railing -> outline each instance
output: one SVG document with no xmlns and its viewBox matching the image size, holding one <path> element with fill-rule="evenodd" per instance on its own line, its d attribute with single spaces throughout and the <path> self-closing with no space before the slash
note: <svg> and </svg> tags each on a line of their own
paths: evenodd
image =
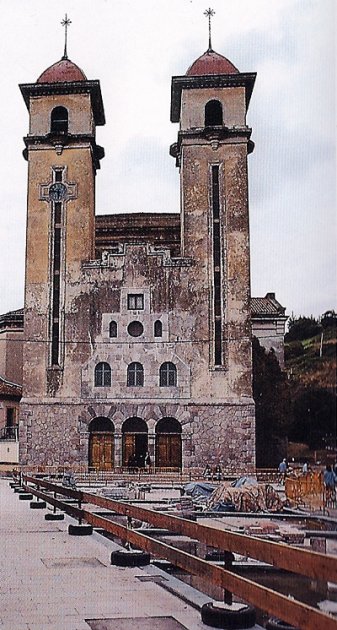
<svg viewBox="0 0 337 630">
<path fill-rule="evenodd" d="M 126 517 L 129 524 L 132 518 L 143 521 L 156 527 L 168 530 L 197 540 L 215 548 L 244 555 L 275 566 L 281 569 L 317 580 L 331 581 L 333 576 L 337 576 L 337 558 L 333 556 L 293 547 L 216 528 L 174 516 L 84 492 L 63 487 L 45 480 L 23 475 L 22 480 L 23 486 L 39 498 L 66 512 L 80 521 L 84 520 L 97 528 L 101 528 L 126 541 L 152 554 L 166 559 L 189 573 L 201 576 L 216 585 L 233 593 L 258 608 L 304 630 L 316 630 L 320 628 L 331 630 L 337 630 L 337 619 L 301 602 L 283 595 L 223 568 L 215 565 L 130 528 L 107 519 L 83 508 L 81 504 L 85 503 L 115 512 Z M 68 497 L 78 502 L 78 507 L 72 506 L 56 497 L 60 495 Z M 52 496 L 46 492 L 54 493 Z"/>
<path fill-rule="evenodd" d="M 13 441 L 17 442 L 18 440 L 18 426 L 6 426 L 0 429 L 0 440 L 9 441 Z"/>
</svg>

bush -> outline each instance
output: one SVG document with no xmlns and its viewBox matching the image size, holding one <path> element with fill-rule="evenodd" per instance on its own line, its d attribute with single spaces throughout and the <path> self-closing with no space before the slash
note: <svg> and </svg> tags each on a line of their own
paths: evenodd
<svg viewBox="0 0 337 630">
<path fill-rule="evenodd" d="M 285 346 L 284 350 L 285 356 L 285 360 L 293 359 L 303 355 L 304 353 L 304 348 L 301 342 L 299 341 L 294 341 L 284 345 Z"/>
</svg>

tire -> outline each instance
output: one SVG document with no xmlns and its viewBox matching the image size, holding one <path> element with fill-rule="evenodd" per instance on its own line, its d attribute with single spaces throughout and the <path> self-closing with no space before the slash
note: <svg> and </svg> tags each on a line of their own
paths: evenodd
<svg viewBox="0 0 337 630">
<path fill-rule="evenodd" d="M 33 500 L 33 495 L 29 493 L 22 493 L 24 494 L 19 494 L 19 500 L 31 500 L 29 501 Z"/>
<path fill-rule="evenodd" d="M 33 509 L 45 509 L 46 507 L 46 502 L 42 501 L 32 501 L 30 504 L 30 508 Z"/>
<path fill-rule="evenodd" d="M 15 494 L 16 493 L 22 493 L 24 492 L 24 488 L 20 486 L 16 486 L 13 489 Z"/>
<path fill-rule="evenodd" d="M 204 624 L 217 628 L 228 629 L 243 629 L 252 628 L 256 622 L 256 613 L 254 608 L 248 605 L 241 610 L 230 610 L 230 608 L 226 608 L 218 607 L 211 602 L 210 602 L 203 605 L 201 609 L 201 617 Z"/>
<path fill-rule="evenodd" d="M 90 535 L 93 533 L 93 529 L 92 525 L 74 525 L 70 524 L 68 527 L 68 533 L 69 535 L 78 536 L 85 536 Z"/>
<path fill-rule="evenodd" d="M 111 564 L 116 566 L 125 567 L 136 567 L 148 565 L 150 562 L 150 553 L 146 552 L 134 550 L 129 550 L 121 551 L 123 550 L 118 550 L 111 553 Z"/>
<path fill-rule="evenodd" d="M 299 630 L 298 628 L 287 623 L 277 618 L 271 617 L 268 621 L 266 625 L 266 630 Z"/>
<path fill-rule="evenodd" d="M 64 520 L 64 514 L 62 513 L 47 513 L 45 516 L 45 520 L 50 521 L 55 521 Z"/>
</svg>

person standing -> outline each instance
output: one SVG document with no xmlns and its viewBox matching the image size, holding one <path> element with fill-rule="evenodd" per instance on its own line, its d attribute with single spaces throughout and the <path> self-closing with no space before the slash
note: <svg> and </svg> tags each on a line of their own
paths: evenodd
<svg viewBox="0 0 337 630">
<path fill-rule="evenodd" d="M 326 494 L 326 503 L 330 502 L 335 500 L 335 490 L 337 478 L 330 464 L 327 464 L 323 476 L 323 480 L 325 488 Z"/>
<path fill-rule="evenodd" d="M 281 479 L 284 480 L 286 475 L 287 467 L 286 459 L 284 458 L 280 463 L 278 469 L 279 472 L 281 476 Z"/>
</svg>

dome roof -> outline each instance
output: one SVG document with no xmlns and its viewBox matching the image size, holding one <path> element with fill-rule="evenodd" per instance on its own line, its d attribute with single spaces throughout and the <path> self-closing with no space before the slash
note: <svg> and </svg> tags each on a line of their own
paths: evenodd
<svg viewBox="0 0 337 630">
<path fill-rule="evenodd" d="M 75 64 L 67 58 L 62 58 L 61 60 L 55 63 L 48 68 L 41 74 L 37 80 L 37 83 L 57 83 L 68 82 L 87 81 L 86 77 L 82 70 Z"/>
<path fill-rule="evenodd" d="M 240 72 L 228 59 L 212 50 L 213 49 L 209 49 L 195 61 L 189 68 L 186 73 L 186 76 L 210 75 L 231 74 L 236 74 Z"/>
</svg>

